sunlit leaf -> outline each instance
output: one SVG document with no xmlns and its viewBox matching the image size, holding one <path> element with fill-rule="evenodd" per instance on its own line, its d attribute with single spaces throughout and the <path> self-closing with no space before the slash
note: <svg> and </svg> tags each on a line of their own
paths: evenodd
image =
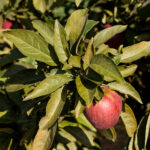
<svg viewBox="0 0 150 150">
<path fill-rule="evenodd" d="M 118 67 L 118 68 L 123 77 L 127 77 L 134 74 L 138 66 L 135 64 L 133 64 L 128 66 L 122 65 Z"/>
<path fill-rule="evenodd" d="M 100 45 L 106 42 L 110 39 L 115 35 L 124 31 L 125 29 L 126 31 L 127 26 L 125 25 L 117 25 L 110 27 L 103 30 L 97 33 L 94 38 L 94 47 L 96 48 Z"/>
<path fill-rule="evenodd" d="M 34 139 L 33 146 L 33 150 L 49 150 L 53 142 L 55 135 L 57 127 L 57 122 L 52 128 L 45 130 L 43 130 L 39 129 Z"/>
<path fill-rule="evenodd" d="M 39 128 L 42 129 L 47 129 L 49 128 L 55 123 L 59 116 L 61 112 L 66 101 L 66 91 L 64 87 L 61 87 L 61 88 L 57 90 L 53 93 L 52 94 L 50 100 L 49 100 L 47 105 L 46 108 L 46 116 L 41 119 L 39 123 Z"/>
<path fill-rule="evenodd" d="M 50 23 L 44 22 L 43 22 L 40 20 L 35 20 L 33 21 L 32 22 L 33 26 L 36 30 L 37 28 L 37 30 L 44 38 L 49 44 L 53 45 L 53 41 L 54 27 L 54 23 L 51 21 Z"/>
<path fill-rule="evenodd" d="M 74 11 L 68 19 L 65 27 L 68 38 L 69 41 L 70 39 L 70 46 L 72 49 L 72 47 L 79 38 L 83 32 L 83 30 L 85 26 L 87 18 L 87 9 L 81 9 Z"/>
<path fill-rule="evenodd" d="M 77 7 L 78 7 L 83 0 L 75 0 L 75 3 Z"/>
<path fill-rule="evenodd" d="M 27 100 L 31 99 L 41 96 L 52 93 L 53 92 L 60 87 L 72 80 L 72 77 L 68 75 L 61 74 L 57 74 L 55 75 L 51 75 L 49 76 L 40 83 L 34 90 L 34 91 L 29 94 L 24 100 Z"/>
<path fill-rule="evenodd" d="M 90 68 L 99 74 L 105 76 L 109 77 L 120 82 L 124 82 L 124 80 L 119 71 L 117 67 L 112 60 L 107 57 L 106 56 L 102 54 L 97 54 L 99 55 L 96 55 L 92 58 L 91 63 L 89 66 Z"/>
<path fill-rule="evenodd" d="M 81 66 L 81 57 L 79 56 L 73 56 L 71 55 L 69 59 L 69 65 L 72 65 L 70 66 L 80 68 Z"/>
<path fill-rule="evenodd" d="M 94 54 L 93 45 L 93 39 L 92 37 L 88 45 L 87 49 L 83 58 L 83 69 L 85 70 L 89 65 Z"/>
<path fill-rule="evenodd" d="M 86 105 L 90 105 L 94 97 L 94 95 L 96 88 L 95 84 L 94 84 L 89 81 L 84 81 L 86 82 L 83 81 L 81 76 L 77 76 L 76 79 L 76 86 L 78 93 L 84 101 L 85 101 Z"/>
<path fill-rule="evenodd" d="M 77 150 L 78 149 L 77 145 L 73 142 L 71 142 L 67 144 L 68 149 L 71 150 Z"/>
<path fill-rule="evenodd" d="M 63 27 L 58 21 L 58 20 L 55 21 L 54 36 L 54 48 L 60 62 L 62 63 L 66 62 L 68 55 L 67 57 L 68 53 L 68 45 L 66 37 L 66 35 L 65 31 Z"/>
<path fill-rule="evenodd" d="M 9 30 L 11 31 L 4 32 L 4 36 L 5 36 L 14 43 L 17 48 L 26 56 L 31 57 L 33 59 L 41 61 L 47 64 L 52 66 L 56 66 L 56 64 L 51 56 L 52 54 L 53 56 L 53 51 L 49 49 L 48 44 L 48 43 L 44 41 L 42 37 L 38 34 L 32 31 L 19 29 L 15 29 L 13 30 Z"/>
<path fill-rule="evenodd" d="M 135 131 L 136 131 L 137 127 L 137 124 L 135 116 L 131 108 L 126 104 L 125 105 L 125 111 L 122 111 L 121 114 L 121 118 L 125 126 L 128 136 L 131 137 L 133 136 Z"/>
<path fill-rule="evenodd" d="M 126 94 L 130 96 L 136 100 L 140 103 L 142 104 L 142 102 L 141 98 L 139 94 L 132 85 L 127 82 L 121 83 L 116 82 L 112 82 L 107 85 L 110 87 L 110 88 L 120 92 L 121 93 Z"/>
<path fill-rule="evenodd" d="M 144 41 L 139 43 L 123 48 L 122 51 L 121 58 L 120 62 L 125 63 L 130 63 L 139 59 L 145 56 L 146 56 L 150 55 L 150 42 L 146 41 Z"/>
<path fill-rule="evenodd" d="M 35 8 L 36 9 L 42 12 L 43 14 L 46 10 L 46 0 L 33 0 L 33 4 Z"/>
</svg>

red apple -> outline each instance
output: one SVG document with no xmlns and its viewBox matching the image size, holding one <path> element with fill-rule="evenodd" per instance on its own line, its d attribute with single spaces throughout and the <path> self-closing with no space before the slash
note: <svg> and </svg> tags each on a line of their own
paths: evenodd
<svg viewBox="0 0 150 150">
<path fill-rule="evenodd" d="M 106 87 L 102 87 L 104 94 L 103 98 L 97 103 L 93 102 L 89 107 L 86 107 L 84 113 L 88 120 L 92 123 L 94 127 L 101 130 L 102 129 L 107 129 L 116 125 L 119 119 L 122 108 L 122 100 L 119 94 L 116 92 Z"/>
<path fill-rule="evenodd" d="M 117 49 L 121 44 L 123 44 L 124 39 L 124 35 L 125 34 L 121 33 L 116 35 L 106 42 L 107 45 L 109 45 L 109 47 Z M 103 27 L 105 28 L 103 29 L 108 28 L 113 26 L 110 24 L 107 24 Z"/>
<path fill-rule="evenodd" d="M 13 24 L 11 21 L 7 20 L 6 19 L 3 23 L 2 28 L 4 29 L 8 29 L 12 28 Z"/>
</svg>

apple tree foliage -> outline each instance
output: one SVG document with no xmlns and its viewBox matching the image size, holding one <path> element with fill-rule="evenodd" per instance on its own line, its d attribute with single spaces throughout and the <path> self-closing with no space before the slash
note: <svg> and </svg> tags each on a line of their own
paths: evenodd
<svg viewBox="0 0 150 150">
<path fill-rule="evenodd" d="M 8 10 L 2 13 L 9 19 L 24 21 L 24 25 L 19 28 L 15 29 L 4 30 L 0 27 L 0 32 L 1 40 L 8 44 L 11 49 L 6 48 L 0 52 L 0 144 L 0 150 L 50 150 L 67 149 L 71 150 L 84 149 L 82 150 L 91 149 L 97 150 L 101 149 L 98 139 L 97 131 L 89 122 L 84 115 L 83 111 L 85 107 L 90 105 L 93 100 L 100 101 L 103 96 L 100 86 L 107 86 L 121 94 L 123 101 L 123 109 L 120 116 L 130 140 L 129 143 L 125 149 L 132 150 L 133 146 L 137 150 L 146 149 L 149 136 L 150 121 L 150 117 L 149 113 L 145 114 L 138 125 L 132 108 L 126 103 L 128 95 L 138 103 L 143 104 L 142 99 L 137 91 L 130 83 L 125 80 L 126 77 L 133 75 L 137 68 L 137 65 L 133 63 L 143 57 L 150 55 L 150 41 L 144 41 L 125 47 L 121 46 L 117 49 L 111 48 L 105 43 L 117 34 L 124 32 L 128 26 L 126 25 L 115 25 L 109 28 L 96 31 L 94 35 L 88 34 L 99 22 L 91 19 L 89 14 L 93 11 L 94 5 L 89 9 L 84 7 L 89 6 L 82 0 L 68 1 L 79 7 L 82 2 L 85 6 L 81 8 L 72 9 L 68 16 L 60 16 L 54 19 L 56 14 L 63 9 L 63 0 L 60 4 L 52 0 L 33 0 L 31 5 L 28 1 L 15 0 L 6 1 L 1 0 L 0 10 Z M 103 136 L 113 141 L 115 141 L 117 135 L 114 127 L 110 129 L 98 132 Z M 52 7 L 52 14 L 54 18 L 50 17 L 45 19 L 42 15 L 50 11 Z M 61 10 L 53 9 L 62 4 L 62 7 L 57 8 Z M 22 9 L 18 10 L 19 6 L 22 6 Z M 101 20 L 104 22 L 106 17 Z M 38 11 L 37 15 L 34 11 Z"/>
</svg>

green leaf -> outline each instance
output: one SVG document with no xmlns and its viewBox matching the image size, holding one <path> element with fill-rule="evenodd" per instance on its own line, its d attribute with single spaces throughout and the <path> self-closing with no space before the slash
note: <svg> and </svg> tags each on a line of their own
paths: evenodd
<svg viewBox="0 0 150 150">
<path fill-rule="evenodd" d="M 77 122 L 83 125 L 93 131 L 96 132 L 96 130 L 93 126 L 87 119 L 83 113 L 77 118 L 76 117 Z"/>
<path fill-rule="evenodd" d="M 67 144 L 68 149 L 71 150 L 77 150 L 78 149 L 77 145 L 73 142 L 71 142 Z"/>
<path fill-rule="evenodd" d="M 68 54 L 68 45 L 66 37 L 66 35 L 65 31 L 63 27 L 58 21 L 58 20 L 55 21 L 54 36 L 54 48 L 60 62 L 64 64 L 66 61 L 68 56 L 67 52 Z"/>
<path fill-rule="evenodd" d="M 134 74 L 138 66 L 135 64 L 133 64 L 128 66 L 124 65 L 118 66 L 118 68 L 123 77 L 127 77 Z"/>
<path fill-rule="evenodd" d="M 80 141 L 84 146 L 88 147 L 92 147 L 94 144 L 94 140 L 93 142 L 94 138 L 93 135 L 87 130 L 86 129 L 82 127 L 83 128 L 79 127 L 76 127 L 68 126 L 63 129 L 65 130 L 74 136 L 77 140 L 78 141 Z"/>
<path fill-rule="evenodd" d="M 87 20 L 83 33 L 83 37 L 85 37 L 88 32 L 96 25 L 100 22 L 99 21 L 89 20 Z"/>
<path fill-rule="evenodd" d="M 142 102 L 141 98 L 139 94 L 132 85 L 127 82 L 121 83 L 116 82 L 112 82 L 107 85 L 110 87 L 110 88 L 120 92 L 121 93 L 126 94 L 130 96 L 140 103 L 142 104 Z"/>
<path fill-rule="evenodd" d="M 137 124 L 135 116 L 131 108 L 126 104 L 125 105 L 125 111 L 122 111 L 121 114 L 121 118 L 125 126 L 128 136 L 131 137 L 133 136 L 135 131 L 136 131 L 137 127 Z"/>
<path fill-rule="evenodd" d="M 27 70 L 22 70 L 11 76 L 11 78 L 9 78 L 6 82 L 6 89 L 8 92 L 12 92 L 20 90 L 28 86 L 29 86 L 29 85 L 42 80 L 44 79 L 44 74 L 42 73 L 37 74 L 37 73 L 36 69 L 25 69 Z"/>
<path fill-rule="evenodd" d="M 25 101 L 31 99 L 36 98 L 40 96 L 46 95 L 51 93 L 58 89 L 60 87 L 72 80 L 72 77 L 68 75 L 61 74 L 57 74 L 55 75 L 51 75 L 49 76 L 45 79 L 35 88 L 33 92 L 32 92 L 24 99 Z"/>
<path fill-rule="evenodd" d="M 33 0 L 33 5 L 35 8 L 36 9 L 43 13 L 46 11 L 46 0 Z"/>
<path fill-rule="evenodd" d="M 46 116 L 41 119 L 39 123 L 39 128 L 42 129 L 47 129 L 51 127 L 56 121 L 61 113 L 61 112 L 66 101 L 66 89 L 65 91 L 64 87 L 60 87 L 62 88 L 58 89 L 53 93 L 52 94 L 50 100 L 49 100 L 47 105 L 46 108 Z"/>
<path fill-rule="evenodd" d="M 77 7 L 78 7 L 83 0 L 75 0 L 75 3 Z"/>
<path fill-rule="evenodd" d="M 34 139 L 33 146 L 33 150 L 49 150 L 53 142 L 55 135 L 57 127 L 57 123 L 55 123 L 55 125 L 51 128 L 49 130 L 47 129 L 48 130 L 43 130 L 39 129 Z"/>
<path fill-rule="evenodd" d="M 44 38 L 49 44 L 53 45 L 53 41 L 54 27 L 54 23 L 51 21 L 50 23 L 44 22 L 40 20 L 36 20 L 32 21 L 33 26 L 36 30 L 37 28 L 37 30 Z"/>
<path fill-rule="evenodd" d="M 97 54 L 99 55 L 96 55 L 92 58 L 91 63 L 89 66 L 90 68 L 99 74 L 104 76 L 104 77 L 106 76 L 111 78 L 120 82 L 124 82 L 124 80 L 119 71 L 117 67 L 111 59 L 102 54 Z"/>
<path fill-rule="evenodd" d="M 110 39 L 115 35 L 124 31 L 125 29 L 126 31 L 127 26 L 125 25 L 117 25 L 110 27 L 103 30 L 97 33 L 94 38 L 94 47 L 96 48 L 100 45 L 106 42 Z"/>
<path fill-rule="evenodd" d="M 18 49 L 26 56 L 31 57 L 33 59 L 38 60 L 52 66 L 56 66 L 56 64 L 51 56 L 53 52 L 48 47 L 48 43 L 44 41 L 42 37 L 38 34 L 32 31 L 19 29 L 15 29 L 13 30 L 9 30 L 11 31 L 4 32 L 4 36 L 6 36 L 9 40 L 13 42 Z"/>
<path fill-rule="evenodd" d="M 75 83 L 76 81 L 76 86 L 78 93 L 85 102 L 87 106 L 89 106 L 93 100 L 94 96 L 94 95 L 96 88 L 95 84 L 94 84 L 87 80 L 88 81 L 84 81 L 81 76 L 77 76 L 76 79 Z"/>
<path fill-rule="evenodd" d="M 139 59 L 145 56 L 146 56 L 150 55 L 150 42 L 144 41 L 139 43 L 123 48 L 122 51 L 121 58 L 120 62 L 125 63 L 130 63 Z"/>
<path fill-rule="evenodd" d="M 137 133 L 136 131 L 135 138 L 135 149 L 137 150 L 146 149 L 149 136 L 150 132 L 149 134 L 150 128 L 150 114 L 148 114 L 144 116 L 141 120 L 138 126 Z"/>
<path fill-rule="evenodd" d="M 72 48 L 72 47 L 76 42 L 82 34 L 86 23 L 87 17 L 87 11 L 88 13 L 87 9 L 81 9 L 74 11 L 68 19 L 66 24 L 65 28 L 68 38 L 69 41 L 70 39 L 70 48 Z"/>
<path fill-rule="evenodd" d="M 58 135 L 56 137 L 57 140 L 65 144 L 69 143 L 70 142 L 75 142 L 76 140 L 74 136 L 73 136 L 68 132 L 63 129 L 62 128 L 59 132 L 58 130 Z"/>
<path fill-rule="evenodd" d="M 85 107 L 83 99 L 76 93 L 76 101 L 77 103 L 75 107 L 75 116 L 77 119 L 80 115 L 81 113 L 82 115 L 83 110 L 84 112 Z"/>
<path fill-rule="evenodd" d="M 89 42 L 87 49 L 83 58 L 83 69 L 85 70 L 89 65 L 94 54 L 93 45 L 93 38 L 91 38 L 91 40 Z"/>
<path fill-rule="evenodd" d="M 72 54 L 69 58 L 69 65 L 72 65 L 70 66 L 80 68 L 81 66 L 81 57 L 79 56 L 72 56 Z"/>
<path fill-rule="evenodd" d="M 117 135 L 115 129 L 116 128 L 111 127 L 113 128 L 110 128 L 106 130 L 100 130 L 98 131 L 101 135 L 107 139 L 112 141 L 115 142 L 117 137 Z"/>
</svg>

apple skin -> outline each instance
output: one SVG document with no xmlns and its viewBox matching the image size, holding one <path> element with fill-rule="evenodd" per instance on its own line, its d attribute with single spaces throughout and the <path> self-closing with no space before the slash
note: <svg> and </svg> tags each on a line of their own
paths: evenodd
<svg viewBox="0 0 150 150">
<path fill-rule="evenodd" d="M 104 94 L 103 98 L 97 103 L 93 102 L 92 103 L 89 107 L 86 107 L 84 113 L 87 118 L 96 129 L 102 130 L 107 129 L 116 125 L 119 119 L 122 108 L 122 100 L 120 95 L 116 92 L 106 87 L 102 87 Z"/>
<path fill-rule="evenodd" d="M 13 25 L 13 23 L 11 21 L 7 20 L 6 19 L 3 23 L 2 28 L 5 29 L 11 29 Z"/>
<path fill-rule="evenodd" d="M 124 33 L 120 33 L 116 35 L 106 42 L 107 45 L 109 45 L 109 47 L 113 48 L 118 49 L 118 48 L 122 43 L 123 45 L 124 39 Z M 107 24 L 106 25 L 105 24 L 103 28 L 105 28 L 103 29 L 108 28 L 113 26 L 111 24 Z"/>
</svg>

